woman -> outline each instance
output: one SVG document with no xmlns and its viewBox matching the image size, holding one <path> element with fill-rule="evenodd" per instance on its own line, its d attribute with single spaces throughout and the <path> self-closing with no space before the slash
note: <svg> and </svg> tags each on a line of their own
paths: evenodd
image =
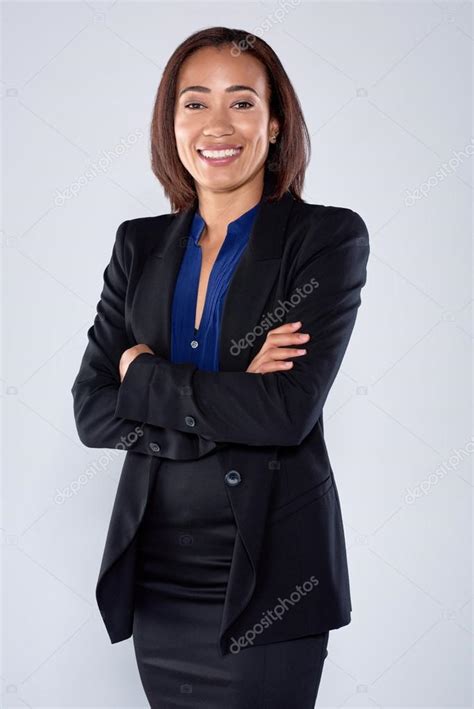
<svg viewBox="0 0 474 709">
<path fill-rule="evenodd" d="M 89 342 L 72 390 L 77 428 L 82 441 L 88 446 L 129 448 L 111 519 L 97 590 L 97 599 L 112 642 L 132 636 L 143 688 L 152 707 L 312 709 L 316 701 L 330 630 L 350 623 L 351 608 L 343 530 L 338 495 L 323 438 L 322 407 L 339 368 L 354 325 L 369 254 L 368 232 L 361 217 L 349 209 L 306 204 L 301 195 L 310 142 L 297 97 L 278 58 L 265 41 L 241 31 L 217 27 L 195 33 L 178 47 L 167 64 L 156 98 L 152 126 L 152 167 L 175 211 L 170 214 L 126 221 L 119 228 Z"/>
</svg>

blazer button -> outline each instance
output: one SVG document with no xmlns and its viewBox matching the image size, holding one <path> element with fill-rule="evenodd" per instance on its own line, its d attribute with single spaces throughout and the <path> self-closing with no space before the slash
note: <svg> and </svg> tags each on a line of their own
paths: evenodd
<svg viewBox="0 0 474 709">
<path fill-rule="evenodd" d="M 231 470 L 225 474 L 225 481 L 228 485 L 233 486 L 234 486 L 238 485 L 241 481 L 241 477 L 240 473 L 236 470 Z"/>
<path fill-rule="evenodd" d="M 195 424 L 195 419 L 191 416 L 186 416 L 185 418 L 185 422 L 188 426 L 193 427 Z"/>
<path fill-rule="evenodd" d="M 160 450 L 160 446 L 159 444 L 155 442 L 151 442 L 149 445 L 150 449 L 155 453 L 158 453 Z"/>
</svg>

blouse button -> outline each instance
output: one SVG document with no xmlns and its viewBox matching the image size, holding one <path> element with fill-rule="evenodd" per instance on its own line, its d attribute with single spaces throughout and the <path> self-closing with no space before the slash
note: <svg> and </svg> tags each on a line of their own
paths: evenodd
<svg viewBox="0 0 474 709">
<path fill-rule="evenodd" d="M 241 481 L 241 477 L 240 473 L 236 470 L 231 470 L 226 473 L 226 474 L 224 479 L 227 484 L 227 485 L 232 486 L 238 485 Z"/>
<path fill-rule="evenodd" d="M 192 348 L 197 348 L 198 346 L 198 341 L 194 340 L 192 340 L 191 343 L 190 342 Z"/>
</svg>

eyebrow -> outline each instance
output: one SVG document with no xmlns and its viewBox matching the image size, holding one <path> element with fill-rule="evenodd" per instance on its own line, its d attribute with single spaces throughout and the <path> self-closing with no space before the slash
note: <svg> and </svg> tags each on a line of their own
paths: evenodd
<svg viewBox="0 0 474 709">
<path fill-rule="evenodd" d="M 234 92 L 246 90 L 253 92 L 254 94 L 258 96 L 257 91 L 253 88 L 249 86 L 236 84 L 238 85 L 231 85 L 224 90 L 227 92 Z M 207 93 L 211 93 L 211 89 L 207 87 L 196 85 L 185 88 L 181 90 L 178 97 L 188 91 L 193 91 Z"/>
</svg>

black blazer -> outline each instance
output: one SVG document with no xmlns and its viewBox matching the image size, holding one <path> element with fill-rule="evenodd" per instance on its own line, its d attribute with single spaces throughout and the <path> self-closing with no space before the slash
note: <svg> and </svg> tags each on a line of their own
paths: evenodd
<svg viewBox="0 0 474 709">
<path fill-rule="evenodd" d="M 201 371 L 193 365 L 169 362 L 171 298 L 194 210 L 128 220 L 119 226 L 93 326 L 88 331 L 88 343 L 72 388 L 75 420 L 81 442 L 92 448 L 120 448 L 127 451 L 115 499 L 96 589 L 96 598 L 112 644 L 132 635 L 136 533 L 143 515 L 152 478 L 162 459 L 196 459 L 213 452 L 219 459 L 223 481 L 236 521 L 237 533 L 219 636 L 216 640 L 222 655 L 250 644 L 257 645 L 330 630 L 350 623 L 352 611 L 342 517 L 338 494 L 324 439 L 322 410 L 342 361 L 356 320 L 369 254 L 369 237 L 363 218 L 348 208 L 309 204 L 293 198 L 289 191 L 277 203 L 263 200 L 247 245 L 231 281 L 224 305 L 220 342 L 220 372 Z M 310 333 L 306 355 L 294 358 L 292 370 L 259 375 L 244 371 L 263 345 L 267 332 L 284 322 L 302 320 L 300 331 Z M 118 375 L 121 352 L 137 343 L 147 343 L 156 354 L 141 353 L 130 365 L 122 384 Z"/>
</svg>

